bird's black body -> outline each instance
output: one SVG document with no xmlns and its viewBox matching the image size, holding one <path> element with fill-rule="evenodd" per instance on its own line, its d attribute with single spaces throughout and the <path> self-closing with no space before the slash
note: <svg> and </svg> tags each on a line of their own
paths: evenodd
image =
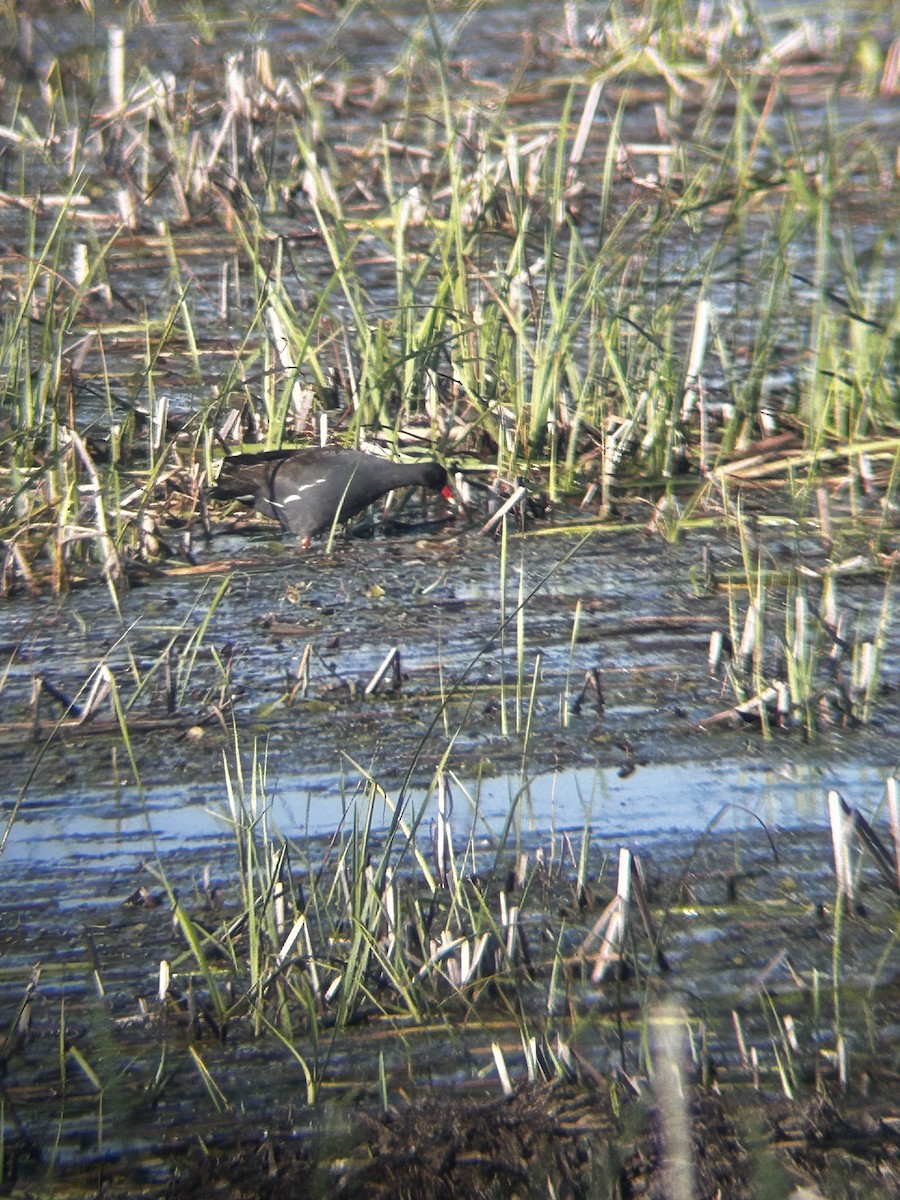
<svg viewBox="0 0 900 1200">
<path fill-rule="evenodd" d="M 286 531 L 307 539 L 330 530 L 334 524 L 349 520 L 388 492 L 401 487 L 420 486 L 450 494 L 445 468 L 433 460 L 414 463 L 400 463 L 352 450 L 310 448 L 290 451 L 277 450 L 231 456 L 224 459 L 216 484 L 208 494 L 213 499 L 233 499 L 254 507 L 259 513 L 278 520 Z"/>
</svg>

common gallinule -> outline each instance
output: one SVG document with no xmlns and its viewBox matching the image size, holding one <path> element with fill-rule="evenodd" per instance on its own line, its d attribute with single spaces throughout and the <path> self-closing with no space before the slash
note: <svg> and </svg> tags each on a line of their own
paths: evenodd
<svg viewBox="0 0 900 1200">
<path fill-rule="evenodd" d="M 445 469 L 433 460 L 411 463 L 401 463 L 352 450 L 309 448 L 297 450 L 276 450 L 230 456 L 224 459 L 216 484 L 208 493 L 213 499 L 236 500 L 253 507 L 261 514 L 278 520 L 286 531 L 306 539 L 330 530 L 335 523 L 349 520 L 386 493 L 399 487 L 420 486 L 441 491 L 448 500 L 453 498 Z"/>
</svg>

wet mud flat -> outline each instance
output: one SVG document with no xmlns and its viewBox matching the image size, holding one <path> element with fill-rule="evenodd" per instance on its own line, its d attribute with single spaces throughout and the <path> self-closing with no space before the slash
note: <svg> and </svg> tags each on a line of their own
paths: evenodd
<svg viewBox="0 0 900 1200">
<path fill-rule="evenodd" d="M 751 670 L 737 644 L 754 605 L 738 545 L 713 527 L 686 534 L 673 545 L 639 532 L 557 532 L 566 511 L 511 540 L 505 563 L 499 545 L 459 523 L 427 535 L 348 540 L 327 555 L 320 546 L 305 554 L 264 532 L 213 537 L 197 570 L 161 569 L 114 604 L 97 580 L 64 599 L 19 597 L 4 613 L 6 667 L 0 749 L 8 800 L 24 788 L 8 848 L 28 857 L 48 840 L 53 858 L 77 832 L 122 844 L 128 830 L 178 841 L 210 826 L 205 812 L 223 804 L 223 758 L 264 756 L 281 831 L 289 835 L 335 828 L 353 797 L 370 787 L 429 786 L 438 767 L 474 785 L 509 780 L 510 794 L 531 793 L 534 777 L 559 775 L 554 797 L 577 798 L 583 771 L 630 777 L 635 792 L 661 805 L 644 829 L 686 827 L 669 816 L 673 793 L 666 769 L 732 772 L 701 790 L 756 810 L 761 785 L 739 775 L 766 769 L 787 780 L 801 772 L 841 790 L 891 769 L 897 758 L 888 732 L 898 721 L 897 624 L 886 619 L 892 587 L 889 570 L 872 560 L 862 533 L 845 538 L 847 572 L 832 570 L 820 541 L 759 503 L 757 519 L 771 584 Z M 800 712 L 773 716 L 767 736 L 753 710 L 738 718 L 732 707 L 763 678 L 784 679 L 786 653 L 800 641 L 806 645 L 809 735 Z M 866 642 L 880 645 L 876 700 L 865 724 L 852 713 L 853 666 Z M 104 672 L 117 688 L 126 730 L 109 696 L 88 708 Z M 718 633 L 735 646 L 715 668 L 710 664 L 711 638 Z M 545 826 L 555 818 L 552 806 L 539 798 L 533 820 Z M 791 624 L 801 600 L 811 615 L 802 637 Z M 826 594 L 836 598 L 840 635 L 828 625 Z M 379 680 L 379 668 L 393 652 L 395 665 Z M 691 815 L 687 786 L 679 819 Z M 81 706 L 67 711 L 60 694 Z"/>
<path fill-rule="evenodd" d="M 615 893 L 617 844 L 574 829 L 508 848 L 480 843 L 458 891 L 425 888 L 421 871 L 397 864 L 404 911 L 426 913 L 426 928 L 437 938 L 460 896 L 474 895 L 486 909 L 518 907 L 517 938 L 465 983 L 407 932 L 403 949 L 417 978 L 413 1005 L 383 964 L 367 970 L 365 997 L 338 1029 L 340 999 L 324 986 L 350 952 L 350 930 L 313 918 L 335 844 L 325 838 L 290 847 L 293 912 L 305 901 L 313 930 L 312 955 L 296 954 L 279 968 L 295 990 L 260 989 L 251 976 L 241 868 L 232 844 L 169 853 L 154 863 L 33 866 L 1 879 L 2 943 L 4 1194 L 90 1196 L 504 1196 L 555 1195 L 669 1196 L 673 1169 L 687 1171 L 694 1196 L 785 1196 L 799 1184 L 825 1196 L 894 1197 L 900 1183 L 900 1032 L 896 1020 L 900 982 L 895 931 L 898 900 L 867 858 L 855 859 L 856 893 L 852 908 L 837 902 L 829 841 L 823 832 L 772 830 L 659 841 L 641 848 L 642 874 L 653 939 L 635 909 L 612 968 L 596 981 L 598 924 Z M 305 1008 L 299 983 L 315 959 L 323 989 Z M 202 960 L 188 946 L 187 927 L 206 940 Z M 213 1005 L 212 985 L 232 1001 L 226 1017 Z M 681 1108 L 663 1086 L 668 1071 L 678 1078 Z M 658 1031 L 675 1029 L 675 1050 L 667 1051 Z M 169 964 L 165 995 L 160 999 L 160 962 Z"/>
</svg>

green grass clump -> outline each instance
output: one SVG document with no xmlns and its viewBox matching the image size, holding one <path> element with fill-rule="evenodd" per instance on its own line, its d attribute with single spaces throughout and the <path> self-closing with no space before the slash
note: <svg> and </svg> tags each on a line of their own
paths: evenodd
<svg viewBox="0 0 900 1200">
<path fill-rule="evenodd" d="M 7 498 L 0 515 L 10 577 L 48 558 L 59 587 L 67 565 L 94 561 L 121 588 L 124 559 L 147 551 L 147 532 L 195 510 L 198 466 L 208 472 L 217 434 L 233 444 L 248 434 L 270 446 L 309 437 L 322 414 L 349 440 L 423 441 L 450 460 L 490 463 L 503 477 L 526 473 L 556 499 L 596 482 L 605 508 L 626 493 L 657 496 L 661 485 L 697 487 L 697 478 L 777 429 L 797 432 L 812 470 L 828 472 L 829 455 L 897 457 L 897 304 L 890 255 L 897 223 L 888 152 L 872 129 L 836 119 L 846 89 L 870 87 L 888 25 L 836 31 L 812 83 L 793 71 L 807 28 L 786 33 L 760 13 L 709 13 L 698 25 L 687 6 L 655 5 L 638 17 L 615 8 L 592 30 L 547 26 L 554 54 L 539 46 L 522 66 L 535 95 L 525 109 L 517 103 L 524 75 L 494 86 L 461 76 L 455 55 L 491 12 L 488 4 L 441 22 L 430 6 L 393 47 L 395 61 L 355 74 L 344 60 L 333 70 L 333 47 L 354 38 L 353 14 L 344 14 L 300 67 L 273 42 L 226 58 L 225 78 L 207 72 L 202 52 L 190 78 L 155 74 L 132 47 L 153 48 L 153 27 L 136 11 L 125 29 L 125 57 L 100 41 L 64 70 L 51 49 L 40 96 L 25 78 L 5 95 L 2 122 L 14 132 L 18 254 L 8 257 L 0 357 L 0 427 Z M 346 97 L 380 112 L 378 120 L 346 120 Z M 647 91 L 658 97 L 655 131 L 648 130 Z M 838 58 L 850 63 L 847 75 L 829 74 Z M 211 34 L 197 12 L 199 45 Z"/>
</svg>

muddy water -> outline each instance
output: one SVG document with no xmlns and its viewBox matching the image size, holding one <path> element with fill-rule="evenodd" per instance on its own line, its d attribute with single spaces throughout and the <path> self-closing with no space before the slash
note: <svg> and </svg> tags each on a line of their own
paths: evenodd
<svg viewBox="0 0 900 1200">
<path fill-rule="evenodd" d="M 224 388 L 235 388 L 234 361 L 242 358 L 241 385 L 258 397 L 265 376 L 255 356 L 265 336 L 252 327 L 258 312 L 250 272 L 229 231 L 205 218 L 212 199 L 202 192 L 189 215 L 166 179 L 178 154 L 209 154 L 214 186 L 230 188 L 231 155 L 214 161 L 233 117 L 225 100 L 264 52 L 277 93 L 289 91 L 284 114 L 262 102 L 249 131 L 241 130 L 235 161 L 251 191 L 266 192 L 265 237 L 282 240 L 287 291 L 300 312 L 309 310 L 333 271 L 304 198 L 292 121 L 310 122 L 344 162 L 366 162 L 378 137 L 396 121 L 411 152 L 397 155 L 391 167 L 396 193 L 415 184 L 439 133 L 430 113 L 408 110 L 409 46 L 442 37 L 461 129 L 507 118 L 523 142 L 555 133 L 572 79 L 588 74 L 595 17 L 588 9 L 536 0 L 528 4 L 491 3 L 462 14 L 453 6 L 436 14 L 432 31 L 419 4 L 357 5 L 348 20 L 312 6 L 269 6 L 248 18 L 245 5 L 225 3 L 195 22 L 183 4 L 154 3 L 152 20 L 136 18 L 126 38 L 126 84 L 140 98 L 150 83 L 173 90 L 175 123 L 184 116 L 197 146 L 173 150 L 151 119 L 147 157 L 131 152 L 132 129 L 117 140 L 86 136 L 78 148 L 79 166 L 91 180 L 90 196 L 72 221 L 70 242 L 108 238 L 103 265 L 113 287 L 107 301 L 98 295 L 69 348 L 77 362 L 76 399 L 80 425 L 99 433 L 122 419 L 133 404 L 145 405 L 149 389 L 134 374 L 145 348 L 142 317 L 167 321 L 173 296 L 173 258 L 189 287 L 187 298 L 200 370 L 188 354 L 164 353 L 153 365 L 153 391 L 188 421 Z M 759 263 L 784 262 L 795 302 L 781 314 L 778 364 L 772 362 L 766 385 L 778 398 L 791 394 L 802 371 L 803 324 L 815 303 L 807 282 L 815 273 L 815 234 L 798 231 L 787 245 L 773 244 L 772 216 L 763 206 L 723 236 L 726 213 L 707 212 L 700 235 L 676 228 L 640 272 L 647 311 L 669 302 L 687 275 L 699 286 L 698 264 L 722 238 L 721 271 L 712 260 L 702 271 L 723 340 L 738 349 L 754 342 L 756 314 L 732 268 L 736 257 L 751 276 Z M 75 111 L 95 109 L 97 125 L 106 123 L 108 27 L 124 19 L 117 6 L 95 5 L 96 15 L 55 5 L 29 5 L 28 38 L 7 32 L 6 65 L 16 106 L 40 132 L 49 119 L 41 75 L 58 70 Z M 585 245 L 598 241 L 596 193 L 614 113 L 628 90 L 619 135 L 628 150 L 628 168 L 609 201 L 615 214 L 639 202 L 625 237 L 635 236 L 658 202 L 660 117 L 668 91 L 658 80 L 640 73 L 608 82 L 581 163 L 591 200 L 577 216 Z M 891 98 L 838 87 L 836 71 L 824 58 L 836 30 L 818 6 L 809 6 L 809 21 L 784 63 L 821 58 L 820 69 L 788 80 L 790 123 L 777 105 L 766 122 L 766 135 L 786 147 L 795 135 L 791 121 L 817 145 L 821 129 L 854 123 L 860 142 L 895 120 Z M 53 137 L 13 140 L 4 161 L 6 177 L 25 176 L 31 196 L 64 196 L 72 178 L 72 151 L 53 121 Z M 691 86 L 685 78 L 671 116 L 692 149 L 718 157 L 734 114 L 706 112 L 705 85 Z M 840 231 L 862 259 L 882 238 L 885 214 L 860 190 L 834 202 L 847 218 Z M 374 238 L 357 247 L 373 313 L 392 312 L 396 305 L 395 271 Z M 6 204 L 0 211 L 0 230 L 13 248 L 27 243 L 33 221 L 39 244 L 58 218 L 57 204 Z M 890 45 L 890 19 L 840 8 L 841 23 L 866 20 L 874 40 Z M 136 179 L 141 201 L 133 229 L 122 228 L 122 179 Z M 711 360 L 706 381 L 711 407 L 731 388 Z M 776 46 L 798 18 L 795 4 L 790 24 L 772 12 L 769 34 Z M 350 186 L 345 211 L 371 216 L 371 204 Z M 242 143 L 255 140 L 272 176 L 264 182 L 252 149 Z M 322 115 L 314 119 L 305 111 L 303 89 L 309 86 Z M 336 325 L 349 317 L 337 294 L 328 310 Z M 896 266 L 875 280 L 887 293 L 896 287 Z M 95 320 L 119 331 L 96 342 Z M 689 338 L 694 305 L 687 305 L 681 336 Z M 758 54 L 755 34 L 738 54 Z M 493 270 L 493 248 L 486 244 L 485 269 Z M 713 65 L 717 38 L 706 30 Z M 617 284 L 610 289 L 610 306 L 618 305 Z M 417 302 L 428 302 L 427 280 Z M 573 122 L 584 95 L 576 94 Z M 703 19 L 720 20 L 713 7 Z M 417 231 L 406 233 L 413 251 Z"/>
<path fill-rule="evenodd" d="M 196 1014 L 209 1011 L 203 983 L 161 891 L 158 864 L 127 864 L 115 855 L 109 860 L 19 863 L 0 877 L 0 907 L 16 917 L 0 926 L 0 1002 L 13 1015 L 28 996 L 28 1024 L 5 1049 L 6 1175 L 21 1195 L 94 1195 L 102 1176 L 114 1195 L 163 1197 L 193 1148 L 234 1147 L 247 1138 L 254 1161 L 259 1144 L 315 1145 L 318 1132 L 341 1137 L 341 1145 L 317 1150 L 330 1172 L 352 1171 L 348 1147 L 380 1102 L 379 1078 L 383 1076 L 392 1108 L 402 1111 L 433 1096 L 465 1105 L 498 1095 L 492 1046 L 499 1047 L 517 1085 L 528 1078 L 519 1027 L 510 1017 L 508 1002 L 486 990 L 477 1000 L 477 1016 L 453 988 L 437 984 L 429 1020 L 412 1020 L 389 987 L 372 982 L 375 1003 L 366 1005 L 358 1023 L 332 1040 L 326 1020 L 316 1038 L 306 1030 L 302 1010 L 293 1012 L 292 1046 L 324 1081 L 316 1107 L 307 1106 L 301 1065 L 276 1038 L 258 1035 L 249 1019 L 234 1018 L 222 1038 Z M 554 947 L 573 957 L 615 888 L 615 839 L 591 838 L 583 891 L 564 835 L 523 839 L 537 910 L 523 913 L 520 937 L 530 948 L 529 968 L 517 991 L 530 1027 L 577 1040 L 578 1059 L 595 1081 L 639 1061 L 647 983 L 683 997 L 736 1126 L 753 1121 L 758 1156 L 783 1142 L 769 1109 L 780 1088 L 768 1009 L 791 1014 L 798 1043 L 790 1067 L 821 1079 L 834 1044 L 829 1021 L 807 994 L 815 978 L 827 979 L 833 963 L 833 882 L 821 866 L 831 855 L 827 836 L 801 831 L 765 837 L 758 829 L 641 849 L 653 901 L 664 913 L 665 973 L 640 938 L 633 951 L 640 973 L 613 986 L 591 984 L 577 965 L 548 1012 L 548 980 Z M 841 946 L 841 969 L 854 984 L 842 994 L 842 1028 L 853 1032 L 855 1053 L 890 1065 L 896 1046 L 896 975 L 884 963 L 895 900 L 867 862 L 862 864 L 860 917 Z M 222 844 L 167 853 L 165 875 L 199 927 L 220 928 L 243 910 L 234 850 Z M 895 1080 L 888 1065 L 860 1077 L 865 1118 L 854 1143 L 853 1178 L 869 1159 L 881 1170 L 896 1116 Z M 315 839 L 294 855 L 294 882 L 306 884 L 328 858 L 327 839 Z M 447 895 L 429 898 L 414 871 L 400 877 L 405 904 L 446 905 Z M 174 986 L 164 1003 L 156 998 L 159 961 L 172 962 Z M 479 839 L 469 862 L 489 869 L 495 848 Z M 155 908 L 124 901 L 140 884 L 161 900 Z M 646 1119 L 645 1102 L 619 1097 L 632 1124 Z M 873 1197 L 892 1196 L 889 1181 L 876 1174 Z M 741 1046 L 735 1045 L 734 1020 L 740 1020 Z M 782 1101 L 785 1111 L 798 1115 L 796 1102 Z M 552 871 L 536 870 L 538 852 Z M 809 1136 L 821 1143 L 818 1121 Z M 318 947 L 324 965 L 332 952 Z"/>
<path fill-rule="evenodd" d="M 289 837 L 332 832 L 353 819 L 354 805 L 367 805 L 373 780 L 390 798 L 375 797 L 375 824 L 386 824 L 402 789 L 410 812 L 435 811 L 434 771 L 440 763 L 451 783 L 457 832 L 501 830 L 511 812 L 520 831 L 583 827 L 627 838 L 703 828 L 716 817 L 739 827 L 759 819 L 780 826 L 823 825 L 827 790 L 833 786 L 868 812 L 881 801 L 883 780 L 896 763 L 895 747 L 883 733 L 896 723 L 896 629 L 889 632 L 879 709 L 869 727 L 825 726 L 812 750 L 796 727 L 765 738 L 758 726 L 704 732 L 699 723 L 736 700 L 721 671 L 709 674 L 709 635 L 730 629 L 727 592 L 692 585 L 713 562 L 721 580 L 741 577 L 739 548 L 717 534 L 695 533 L 675 545 L 637 534 L 544 537 L 551 522 L 535 523 L 527 537 L 510 539 L 505 580 L 499 545 L 459 525 L 340 541 L 331 557 L 320 547 L 305 553 L 260 525 L 240 535 L 224 530 L 199 549 L 201 575 L 177 570 L 131 589 L 116 608 L 98 580 L 61 600 L 19 598 L 4 611 L 4 650 L 10 664 L 4 687 L 3 763 L 7 814 L 17 793 L 22 797 L 5 853 L 18 859 L 142 856 L 161 848 L 228 836 L 226 772 L 241 761 L 249 794 L 253 752 L 266 767 L 261 799 L 276 830 Z M 53 728 L 63 709 L 45 693 L 35 709 L 34 684 L 39 677 L 84 706 L 100 664 L 109 670 L 129 719 L 131 759 L 108 698 L 86 719 Z M 837 601 L 855 635 L 872 636 L 884 598 L 885 580 L 877 572 L 840 581 Z M 766 660 L 775 671 L 784 631 L 784 594 L 772 588 Z M 772 564 L 790 563 L 797 550 L 793 535 L 775 533 L 766 539 Z M 368 696 L 365 689 L 392 648 L 399 650 L 399 682 L 391 674 Z M 732 601 L 740 626 L 747 594 L 739 585 Z M 803 560 L 814 569 L 818 556 L 811 542 Z M 827 692 L 828 659 L 823 657 L 821 688 Z"/>
<path fill-rule="evenodd" d="M 265 768 L 257 799 L 270 827 L 287 837 L 303 880 L 325 859 L 331 834 L 349 828 L 372 794 L 376 829 L 402 801 L 425 850 L 439 764 L 451 786 L 455 842 L 489 867 L 500 844 L 567 863 L 526 923 L 541 986 L 531 993 L 533 1028 L 546 1028 L 546 963 L 566 924 L 572 951 L 614 890 L 614 850 L 626 840 L 650 863 L 676 989 L 689 993 L 724 1084 L 748 1085 L 731 1029 L 736 1005 L 770 1091 L 779 1090 L 766 1016 L 756 998 L 804 1017 L 810 991 L 834 969 L 824 796 L 831 786 L 877 819 L 885 777 L 896 768 L 898 630 L 888 629 L 877 713 L 868 727 L 827 726 L 810 748 L 798 728 L 764 737 L 758 726 L 704 732 L 699 722 L 734 702 L 727 681 L 706 664 L 710 632 L 731 626 L 726 578 L 742 578 L 741 548 L 723 528 L 690 533 L 675 545 L 637 533 L 542 536 L 548 527 L 580 516 L 559 504 L 507 549 L 477 534 L 478 518 L 300 553 L 272 527 L 216 525 L 211 542 L 196 542 L 197 570 L 172 561 L 143 572 L 116 606 L 96 577 L 62 600 L 20 594 L 0 610 L 0 814 L 11 826 L 0 868 L 0 1029 L 11 1032 L 32 979 L 31 1025 L 3 1046 L 4 1188 L 16 1163 L 31 1195 L 71 1164 L 83 1166 L 83 1194 L 98 1194 L 108 1170 L 128 1177 L 121 1195 L 162 1194 L 186 1147 L 265 1128 L 303 1139 L 313 1126 L 298 1062 L 239 1018 L 220 1041 L 173 997 L 156 1002 L 159 960 L 173 961 L 182 999 L 204 991 L 165 901 L 148 908 L 122 903 L 142 884 L 161 895 L 157 854 L 191 916 L 213 928 L 241 911 L 238 858 L 227 798 L 240 770 L 249 796 L 255 754 Z M 234 241 L 217 225 L 183 223 L 171 190 L 161 185 L 143 206 L 136 230 L 116 236 L 105 261 L 114 292 L 99 321 L 129 326 L 102 346 L 75 339 L 77 420 L 102 436 L 146 390 L 134 374 L 146 351 L 143 319 L 165 319 L 174 300 L 172 256 L 193 284 L 188 297 L 201 370 L 174 352 L 155 363 L 153 386 L 183 415 L 200 413 L 227 376 L 256 308 Z M 218 4 L 212 37 L 184 19 L 185 6 L 161 4 L 129 37 L 127 71 L 169 72 L 211 114 L 198 133 L 207 148 L 220 130 L 226 57 L 269 49 L 274 73 L 326 75 L 329 142 L 363 150 L 396 112 L 373 80 L 402 79 L 406 37 L 421 21 L 422 5 L 359 6 L 338 26 L 308 5 L 289 7 L 257 26 L 238 5 Z M 434 1023 L 419 1028 L 398 1014 L 394 994 L 320 1064 L 325 1091 L 375 1109 L 380 1054 L 393 1103 L 411 1086 L 459 1084 L 497 1094 L 490 1043 L 499 1039 L 516 1082 L 526 1077 L 518 1029 L 487 1005 L 474 1019 L 439 992 Z M 456 26 L 456 9 L 437 14 L 459 85 L 487 110 L 515 76 L 511 107 L 528 133 L 556 129 L 571 73 L 566 24 L 576 5 L 482 5 L 476 22 Z M 842 998 L 848 1030 L 886 1063 L 896 1060 L 896 979 L 886 967 L 894 902 L 866 877 L 866 914 L 845 941 L 843 969 L 871 993 Z M 46 119 L 36 79 L 57 55 L 70 92 L 103 86 L 106 27 L 73 6 L 35 13 L 35 72 L 20 71 L 15 51 L 5 64 L 38 130 Z M 852 637 L 873 634 L 888 585 L 869 559 L 864 522 L 834 501 L 835 560 L 861 552 L 865 565 L 838 582 L 838 603 Z M 618 1058 L 605 1023 L 611 1004 L 641 1007 L 643 983 L 623 1000 L 580 980 L 566 997 L 581 1052 L 601 1072 Z M 331 270 L 323 247 L 279 198 L 265 232 L 288 239 L 293 300 L 307 306 Z M 804 83 L 794 114 L 807 129 L 859 119 L 873 127 L 896 117 L 890 100 L 839 95 L 826 74 L 820 89 Z M 793 518 L 747 505 L 768 567 L 825 566 L 825 549 Z M 84 167 L 93 174 L 85 226 L 103 240 L 119 227 L 120 162 L 88 138 Z M 40 141 L 20 151 L 35 195 L 67 191 L 67 157 Z M 654 143 L 663 90 L 650 87 L 626 106 L 622 141 Z M 755 333 L 727 279 L 710 284 L 724 339 L 750 345 Z M 83 722 L 69 718 L 38 679 L 86 708 L 102 665 L 127 715 L 125 739 L 108 694 Z M 689 237 L 671 242 L 657 265 L 660 297 L 698 250 Z M 776 581 L 769 593 L 767 663 L 776 674 L 787 599 Z M 789 395 L 803 365 L 787 318 L 774 390 Z M 392 303 L 392 271 L 374 247 L 366 281 L 375 311 Z M 814 1012 L 800 1053 L 818 1082 L 831 1043 Z M 882 215 L 859 207 L 844 231 L 861 252 L 881 235 Z M 611 86 L 584 159 L 602 170 L 607 124 L 622 94 Z M 4 241 L 20 248 L 30 218 L 25 207 L 0 210 Z M 400 650 L 399 686 L 364 690 L 392 646 Z M 274 118 L 261 131 L 273 159 L 296 154 L 295 142 Z M 749 216 L 738 252 L 748 265 L 768 231 L 766 218 Z M 589 896 L 578 894 L 570 849 L 587 829 Z M 812 277 L 813 238 L 785 250 L 799 276 Z M 296 1013 L 295 1046 L 312 1061 L 327 1033 L 311 1036 Z M 652 177 L 660 158 L 634 151 L 633 173 Z M 748 597 L 738 582 L 731 617 L 739 634 Z M 626 1031 L 628 1067 L 638 1062 L 640 1030 Z M 349 1122 L 337 1104 L 321 1104 L 322 1122 Z M 796 281 L 797 316 L 814 303 L 805 283 Z M 56 217 L 49 206 L 35 216 L 39 242 Z M 873 1113 L 880 1099 L 877 1071 L 864 1083 Z M 257 396 L 263 376 L 255 358 L 247 389 Z M 630 184 L 611 203 L 620 212 L 635 196 Z M 207 1087 L 195 1063 L 202 1058 L 219 1093 Z M 777 111 L 767 130 L 787 139 Z M 731 838 L 698 838 L 710 824 Z M 597 236 L 586 210 L 581 236 Z"/>
</svg>

